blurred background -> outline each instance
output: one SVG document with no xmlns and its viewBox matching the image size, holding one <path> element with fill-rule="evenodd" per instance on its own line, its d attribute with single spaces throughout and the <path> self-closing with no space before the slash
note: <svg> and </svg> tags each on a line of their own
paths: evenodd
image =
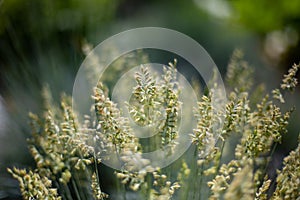
<svg viewBox="0 0 300 200">
<path fill-rule="evenodd" d="M 29 111 L 39 113 L 42 107 L 40 91 L 44 84 L 48 84 L 57 102 L 62 91 L 71 94 L 76 73 L 85 57 L 82 48 L 86 41 L 95 46 L 105 39 L 122 31 L 138 27 L 155 26 L 167 28 L 182 32 L 199 42 L 211 56 L 223 75 L 226 71 L 226 66 L 234 49 L 239 48 L 244 51 L 246 60 L 255 68 L 255 84 L 265 82 L 268 90 L 278 87 L 282 76 L 293 63 L 300 63 L 300 0 L 281 1 L 259 0 L 175 0 L 171 1 L 145 0 L 67 0 L 63 1 L 43 0 L 0 0 L 0 199 L 14 199 L 19 197 L 18 183 L 6 172 L 6 168 L 14 166 L 21 167 L 33 166 L 33 161 L 26 147 L 26 138 L 30 137 L 30 132 L 27 115 Z M 299 129 L 296 125 L 300 117 L 300 113 L 297 109 L 289 126 L 290 132 L 277 150 L 279 160 L 295 147 Z M 300 110 L 299 89 L 294 95 L 289 97 L 286 106 L 296 105 Z"/>
</svg>

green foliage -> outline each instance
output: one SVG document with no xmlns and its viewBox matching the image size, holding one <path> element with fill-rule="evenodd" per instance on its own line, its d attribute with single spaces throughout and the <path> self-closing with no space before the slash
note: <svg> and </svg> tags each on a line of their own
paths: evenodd
<svg viewBox="0 0 300 200">
<path fill-rule="evenodd" d="M 48 0 L 42 1 L 33 0 L 27 1 L 14 0 L 10 1 L 1 1 L 0 24 L 0 37 L 7 31 L 11 31 L 18 26 L 21 26 L 23 33 L 28 36 L 32 34 L 39 38 L 45 39 L 45 38 L 62 31 L 84 31 L 89 30 L 100 23 L 104 23 L 112 18 L 117 5 L 117 1 L 111 1 L 103 0 L 99 1 L 93 0 L 82 1 L 74 0 L 69 0 L 61 2 Z"/>
<path fill-rule="evenodd" d="M 278 29 L 282 29 L 285 25 L 293 26 L 297 27 L 297 21 L 300 17 L 300 14 L 298 9 L 300 6 L 300 1 L 296 0 L 284 1 L 276 1 L 276 3 L 272 2 L 268 0 L 260 0 L 256 1 L 248 0 L 233 0 L 229 1 L 233 7 L 234 11 L 238 17 L 236 20 L 238 20 L 245 24 L 246 26 L 263 33 Z"/>
</svg>

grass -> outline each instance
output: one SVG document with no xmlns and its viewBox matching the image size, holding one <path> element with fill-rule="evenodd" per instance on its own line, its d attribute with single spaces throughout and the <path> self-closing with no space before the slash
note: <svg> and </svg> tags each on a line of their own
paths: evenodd
<svg viewBox="0 0 300 200">
<path fill-rule="evenodd" d="M 252 70 L 244 60 L 241 52 L 236 49 L 229 63 L 225 79 L 228 87 L 228 101 L 224 109 L 219 109 L 212 105 L 212 96 L 218 91 L 216 86 L 202 95 L 195 110 L 195 117 L 197 124 L 190 136 L 192 145 L 187 153 L 169 166 L 161 169 L 152 165 L 151 161 L 143 157 L 144 150 L 156 148 L 165 148 L 165 157 L 175 152 L 182 106 L 185 102 L 180 102 L 181 87 L 177 79 L 176 61 L 166 66 L 160 79 L 147 67 L 140 67 L 140 71 L 135 74 L 136 85 L 132 90 L 132 95 L 130 100 L 127 104 L 131 119 L 140 126 L 146 126 L 154 123 L 157 134 L 148 141 L 143 142 L 134 136 L 134 130 L 130 126 L 129 119 L 123 116 L 119 108 L 109 97 L 107 87 L 100 83 L 95 87 L 93 97 L 94 103 L 91 107 L 91 113 L 82 121 L 78 120 L 72 108 L 70 96 L 62 95 L 61 105 L 57 106 L 52 103 L 50 91 L 45 88 L 43 95 L 45 100 L 44 113 L 37 115 L 30 113 L 32 136 L 28 141 L 30 151 L 36 163 L 36 168 L 27 170 L 14 168 L 8 170 L 19 182 L 22 195 L 24 199 L 105 199 L 113 196 L 118 199 L 253 199 L 297 199 L 300 195 L 300 145 L 283 160 L 283 168 L 277 172 L 277 177 L 270 177 L 267 170 L 269 163 L 277 144 L 281 142 L 283 135 L 288 134 L 287 127 L 293 109 L 285 111 L 281 110 L 281 105 L 285 103 L 284 93 L 293 91 L 297 85 L 296 74 L 300 65 L 294 65 L 283 78 L 282 83 L 279 88 L 275 89 L 269 94 L 263 91 L 251 94 L 253 90 Z M 102 162 L 112 159 L 112 153 L 117 156 L 117 161 L 123 165 L 115 171 L 116 180 L 114 192 L 118 195 L 108 194 L 103 189 L 100 180 L 103 175 L 99 168 Z M 230 161 L 226 162 L 227 147 L 232 138 L 238 138 L 238 143 L 234 147 L 234 155 Z M 213 125 L 222 121 L 222 126 L 217 128 Z M 272 183 L 276 185 L 275 189 L 269 188 Z"/>
</svg>

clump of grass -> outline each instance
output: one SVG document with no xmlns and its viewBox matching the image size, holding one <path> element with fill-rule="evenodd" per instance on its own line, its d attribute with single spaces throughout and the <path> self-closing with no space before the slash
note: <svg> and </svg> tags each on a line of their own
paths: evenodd
<svg viewBox="0 0 300 200">
<path fill-rule="evenodd" d="M 269 94 L 263 94 L 260 86 L 256 91 L 261 91 L 251 95 L 250 91 L 253 85 L 251 69 L 240 51 L 235 51 L 229 64 L 226 80 L 229 86 L 228 93 L 228 101 L 224 109 L 219 110 L 211 103 L 212 97 L 218 90 L 213 89 L 202 96 L 195 111 L 197 125 L 190 137 L 194 150 L 193 159 L 181 160 L 164 169 L 153 167 L 149 159 L 143 158 L 143 150 L 148 149 L 147 145 L 159 148 L 167 146 L 172 151 L 177 144 L 179 115 L 182 104 L 179 100 L 180 86 L 177 80 L 176 60 L 165 67 L 161 81 L 146 67 L 141 67 L 135 76 L 136 84 L 132 91 L 132 98 L 127 104 L 129 113 L 134 121 L 141 126 L 146 126 L 154 123 L 157 134 L 150 144 L 143 143 L 135 137 L 128 120 L 113 101 L 109 98 L 108 90 L 101 82 L 95 87 L 93 97 L 94 103 L 91 107 L 91 114 L 85 117 L 84 122 L 79 122 L 71 106 L 69 98 L 63 95 L 60 107 L 54 106 L 48 89 L 43 92 L 45 99 L 45 112 L 40 116 L 30 113 L 32 136 L 29 140 L 29 149 L 36 163 L 36 169 L 28 171 L 14 168 L 7 170 L 19 181 L 23 199 L 102 199 L 109 198 L 109 194 L 103 193 L 100 181 L 102 174 L 97 170 L 102 160 L 111 159 L 111 151 L 117 155 L 118 162 L 122 163 L 121 170 L 115 170 L 118 191 L 126 200 L 128 191 L 133 191 L 138 199 L 295 199 L 300 196 L 300 170 L 300 145 L 285 158 L 283 170 L 278 170 L 277 180 L 269 178 L 266 170 L 271 157 L 277 144 L 281 142 L 283 134 L 287 134 L 287 127 L 289 119 L 293 110 L 283 111 L 276 102 L 285 103 L 283 92 L 288 91 L 293 91 L 297 84 L 296 74 L 300 65 L 294 65 L 284 77 L 280 88 L 274 90 Z M 223 160 L 226 143 L 232 137 L 237 137 L 239 141 L 235 147 L 233 159 L 227 162 Z M 225 120 L 221 127 L 217 128 L 213 125 L 221 120 Z M 275 192 L 270 191 L 270 187 L 272 183 L 276 184 Z"/>
</svg>

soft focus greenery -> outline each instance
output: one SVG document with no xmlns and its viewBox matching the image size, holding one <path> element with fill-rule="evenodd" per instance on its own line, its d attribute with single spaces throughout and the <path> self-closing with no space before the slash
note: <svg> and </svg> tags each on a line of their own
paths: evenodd
<svg viewBox="0 0 300 200">
<path fill-rule="evenodd" d="M 271 31 L 281 29 L 287 26 L 290 26 L 294 28 L 299 28 L 299 22 L 300 14 L 299 9 L 300 5 L 300 1 L 296 0 L 284 1 L 276 1 L 276 3 L 268 0 L 259 0 L 255 1 L 247 0 L 232 0 L 228 1 L 233 7 L 234 12 L 238 13 L 235 18 L 235 20 L 239 20 L 241 22 L 246 26 L 252 29 L 257 30 L 262 33 L 267 33 Z"/>
</svg>

